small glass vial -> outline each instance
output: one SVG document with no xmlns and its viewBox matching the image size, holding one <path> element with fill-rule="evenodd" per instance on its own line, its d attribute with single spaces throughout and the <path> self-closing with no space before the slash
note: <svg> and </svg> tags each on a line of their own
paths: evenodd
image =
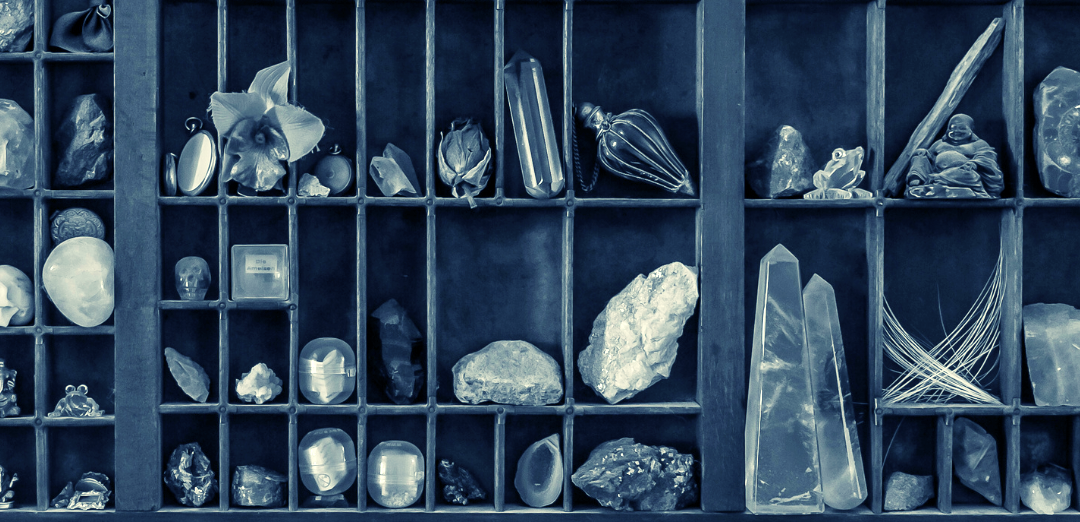
<svg viewBox="0 0 1080 522">
<path fill-rule="evenodd" d="M 357 474 L 356 450 L 352 439 L 342 430 L 335 428 L 325 428 L 308 432 L 301 441 L 298 449 L 299 471 L 302 482 L 307 489 L 316 495 L 315 502 L 330 505 L 345 499 L 341 493 L 354 484 Z"/>
<path fill-rule="evenodd" d="M 353 393 L 356 383 L 356 359 L 352 348 L 345 341 L 335 338 L 324 337 L 313 340 L 306 344 L 299 357 L 299 382 L 302 393 L 313 404 L 340 404 Z"/>
<path fill-rule="evenodd" d="M 384 507 L 391 508 L 402 508 L 410 506 L 420 498 L 424 487 L 425 467 L 424 457 L 416 446 L 406 441 L 384 441 L 376 446 L 370 454 L 368 461 L 367 479 L 368 491 L 373 500 Z"/>
<path fill-rule="evenodd" d="M 287 245 L 234 245 L 231 250 L 232 256 L 232 299 L 236 301 L 243 300 L 287 300 L 289 296 L 289 262 Z"/>
</svg>

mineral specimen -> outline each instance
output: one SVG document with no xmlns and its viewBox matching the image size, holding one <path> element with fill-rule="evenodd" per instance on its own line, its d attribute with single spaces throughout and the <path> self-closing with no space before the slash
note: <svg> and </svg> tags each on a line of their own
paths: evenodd
<svg viewBox="0 0 1080 522">
<path fill-rule="evenodd" d="M 0 3 L 0 52 L 22 52 L 26 50 L 31 38 L 34 22 L 34 0 L 10 0 Z"/>
<path fill-rule="evenodd" d="M 99 417 L 103 415 L 101 408 L 95 400 L 87 395 L 88 389 L 86 385 L 82 384 L 77 387 L 68 384 L 65 389 L 65 397 L 59 400 L 53 411 L 47 414 L 47 417 L 53 418 L 58 417 Z"/>
<path fill-rule="evenodd" d="M 1021 475 L 1020 494 L 1023 504 L 1040 514 L 1053 514 L 1063 511 L 1069 507 L 1071 501 L 1072 483 L 1068 471 L 1056 465 L 1050 464 L 1039 467 L 1035 472 Z"/>
<path fill-rule="evenodd" d="M 402 508 L 410 506 L 418 500 L 424 488 L 425 470 L 425 463 L 423 455 L 415 445 L 408 441 L 382 441 L 373 449 L 368 458 L 367 477 L 368 492 L 372 499 L 384 507 L 393 508 Z"/>
<path fill-rule="evenodd" d="M 400 194 L 408 196 L 420 196 L 419 186 L 414 167 L 410 158 L 404 151 L 393 144 L 388 142 L 382 155 L 372 158 L 368 173 L 376 183 L 383 195 L 388 197 Z"/>
<path fill-rule="evenodd" d="M 14 503 L 14 497 L 13 484 L 19 480 L 17 474 L 9 471 L 0 465 L 0 509 L 10 509 Z"/>
<path fill-rule="evenodd" d="M 759 197 L 768 199 L 797 196 L 809 191 L 813 188 L 814 163 L 800 132 L 791 126 L 781 125 L 770 137 L 764 153 L 759 159 L 748 165 L 746 174 L 751 188 Z"/>
<path fill-rule="evenodd" d="M 242 378 L 236 380 L 236 391 L 238 398 L 246 402 L 260 404 L 272 400 L 282 392 L 282 380 L 276 376 L 273 370 L 269 369 L 265 363 L 257 363 L 250 371 L 243 374 Z"/>
<path fill-rule="evenodd" d="M 35 183 L 36 154 L 35 149 L 35 134 L 33 118 L 14 101 L 0 98 L 0 187 L 15 189 L 27 189 L 33 187 Z M 4 4 L 0 4 L 0 18 L 3 14 Z"/>
<path fill-rule="evenodd" d="M 562 167 L 562 159 L 559 152 L 541 64 L 538 60 L 519 49 L 503 68 L 503 76 L 525 188 L 533 198 L 546 199 L 558 194 L 565 185 Z"/>
<path fill-rule="evenodd" d="M 313 175 L 306 173 L 301 176 L 298 186 L 298 194 L 303 197 L 325 197 L 330 195 L 330 189 L 326 187 Z"/>
<path fill-rule="evenodd" d="M 440 459 L 438 466 L 438 477 L 443 486 L 441 491 L 445 501 L 452 504 L 467 505 L 472 501 L 486 499 L 487 493 L 469 471 L 452 461 L 445 459 Z"/>
<path fill-rule="evenodd" d="M 111 484 L 109 478 L 104 474 L 86 471 L 74 485 L 69 481 L 59 495 L 52 500 L 51 507 L 58 508 L 88 510 L 92 509 L 103 510 L 109 500 L 111 492 L 109 488 Z"/>
<path fill-rule="evenodd" d="M 113 139 L 112 106 L 108 97 L 98 94 L 90 94 L 77 97 L 64 121 L 57 132 L 55 150 L 61 152 L 59 163 L 54 179 L 54 187 L 77 187 L 86 183 L 105 180 L 112 174 L 114 157 Z"/>
<path fill-rule="evenodd" d="M 678 340 L 682 333 L 686 320 L 693 314 L 698 297 L 696 271 L 677 261 L 655 269 L 646 277 L 640 274 L 606 304 L 604 309 L 594 321 L 588 347 L 579 354 L 578 363 L 583 381 L 611 404 L 630 398 L 668 376 L 677 354 Z"/>
<path fill-rule="evenodd" d="M 50 233 L 55 245 L 75 237 L 91 237 L 99 239 L 105 239 L 105 227 L 100 217 L 88 209 L 75 207 L 54 212 L 50 218 Z"/>
<path fill-rule="evenodd" d="M 476 404 L 488 401 L 504 404 L 533 406 L 555 404 L 562 398 L 562 386 L 560 366 L 552 357 L 526 341 L 495 341 L 479 351 L 465 355 L 453 366 L 454 392 L 459 401 Z"/>
<path fill-rule="evenodd" d="M 18 372 L 7 367 L 4 359 L 0 358 L 0 419 L 10 416 L 18 416 L 21 410 L 17 404 L 17 396 L 14 391 L 15 387 L 15 379 Z M 4 501 L 1 497 L 0 501 Z"/>
<path fill-rule="evenodd" d="M 852 399 L 834 291 L 830 284 L 815 273 L 804 289 L 802 297 L 805 312 L 806 336 L 809 353 L 810 369 L 815 401 L 815 419 L 819 457 L 825 504 L 835 509 L 851 509 L 861 504 L 867 497 L 867 488 Z"/>
<path fill-rule="evenodd" d="M 693 455 L 681 454 L 669 447 L 638 444 L 631 438 L 623 438 L 603 443 L 592 450 L 588 459 L 571 477 L 573 483 L 591 497 L 599 501 L 601 505 L 624 511 L 668 511 L 682 508 L 697 500 L 698 492 L 694 474 Z"/>
<path fill-rule="evenodd" d="M 164 352 L 171 374 L 186 395 L 199 402 L 206 402 L 209 394 L 210 379 L 203 367 L 191 359 L 181 354 L 171 347 L 167 347 Z"/>
<path fill-rule="evenodd" d="M 353 176 L 352 161 L 341 155 L 340 145 L 335 144 L 327 155 L 320 159 L 314 168 L 314 174 L 320 183 L 328 189 L 330 194 L 336 195 L 346 190 L 352 182 Z"/>
<path fill-rule="evenodd" d="M 1002 506 L 1002 489 L 996 440 L 980 426 L 967 418 L 959 417 L 955 419 L 953 434 L 953 456 L 954 470 L 961 483 L 979 493 L 996 506 Z"/>
<path fill-rule="evenodd" d="M 164 476 L 165 483 L 173 493 L 181 504 L 186 506 L 199 507 L 214 498 L 218 491 L 218 482 L 211 468 L 211 463 L 197 442 L 180 445 L 174 450 L 169 459 Z"/>
<path fill-rule="evenodd" d="M 288 480 L 287 476 L 261 466 L 252 465 L 236 466 L 233 476 L 231 491 L 232 503 L 237 506 L 248 507 L 268 507 L 272 508 L 284 506 L 284 488 Z"/>
<path fill-rule="evenodd" d="M 1023 306 L 1023 323 L 1027 363 L 1036 406 L 1080 405 L 1080 380 L 1075 377 L 1080 374 L 1080 352 L 1077 348 L 1080 343 L 1080 310 L 1065 304 L 1044 304 L 1040 303 Z"/>
<path fill-rule="evenodd" d="M 19 326 L 28 324 L 33 320 L 34 312 L 34 291 L 30 280 L 24 272 L 10 265 L 0 265 L 0 326 Z"/>
<path fill-rule="evenodd" d="M 54 248 L 46 260 L 42 270 L 42 281 L 48 296 L 64 316 L 79 326 L 88 327 L 98 326 L 107 320 L 112 314 L 114 306 L 114 254 L 112 248 L 100 239 L 88 237 L 76 237 L 63 242 Z"/>
<path fill-rule="evenodd" d="M 425 372 L 420 358 L 421 334 L 404 309 L 392 298 L 375 310 L 371 316 L 379 321 L 379 337 L 378 356 L 380 360 L 378 376 L 389 399 L 397 404 L 410 404 L 416 399 L 423 384 Z"/>
<path fill-rule="evenodd" d="M 916 509 L 924 504 L 934 496 L 932 476 L 925 476 L 911 475 L 901 472 L 895 472 L 890 475 L 885 488 L 884 511 L 904 511 Z"/>
<path fill-rule="evenodd" d="M 755 514 L 796 514 L 819 513 L 824 510 L 816 428 L 798 260 L 782 245 L 777 245 L 760 262 L 745 433 L 745 496 L 747 508 Z"/>
<path fill-rule="evenodd" d="M 1034 111 L 1036 120 L 1033 136 L 1036 162 L 1042 183 L 1047 190 L 1058 195 L 1072 198 L 1080 197 L 1080 150 L 1076 147 L 1080 136 L 1080 73 L 1064 67 L 1057 67 L 1039 84 L 1034 93 Z"/>
<path fill-rule="evenodd" d="M 562 491 L 563 486 L 564 470 L 558 434 L 553 434 L 530 445 L 519 459 L 514 484 L 523 501 L 533 507 L 545 507 L 555 502 Z"/>
<path fill-rule="evenodd" d="M 179 260 L 174 267 L 174 278 L 177 291 L 182 300 L 200 300 L 204 299 L 211 283 L 211 272 L 208 264 L 203 258 L 196 256 L 188 256 Z"/>
</svg>

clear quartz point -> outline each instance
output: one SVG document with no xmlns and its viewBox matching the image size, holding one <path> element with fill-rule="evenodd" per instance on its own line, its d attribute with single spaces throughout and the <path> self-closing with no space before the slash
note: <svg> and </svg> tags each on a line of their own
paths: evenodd
<svg viewBox="0 0 1080 522">
<path fill-rule="evenodd" d="M 778 245 L 762 259 L 760 264 L 745 432 L 745 494 L 747 509 L 756 514 L 798 514 L 821 513 L 824 508 L 817 448 L 817 438 L 798 260 L 783 245 Z"/>
<path fill-rule="evenodd" d="M 815 402 L 815 418 L 820 466 L 825 504 L 834 509 L 848 510 L 860 505 L 867 498 L 867 489 L 851 394 L 834 290 L 830 284 L 815 273 L 803 291 L 807 343 L 809 351 L 811 376 Z"/>
<path fill-rule="evenodd" d="M 546 199 L 556 195 L 564 188 L 564 178 L 541 63 L 523 51 L 517 51 L 503 69 L 504 83 L 510 108 L 521 167 L 526 190 L 533 198 Z"/>
</svg>

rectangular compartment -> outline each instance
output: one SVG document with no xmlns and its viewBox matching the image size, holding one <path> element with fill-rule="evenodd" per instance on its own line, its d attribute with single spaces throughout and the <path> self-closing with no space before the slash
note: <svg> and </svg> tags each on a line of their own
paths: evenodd
<svg viewBox="0 0 1080 522">
<path fill-rule="evenodd" d="M 216 310 L 198 311 L 176 310 L 162 310 L 161 315 L 162 348 L 171 347 L 182 355 L 190 358 L 202 367 L 210 379 L 207 403 L 218 403 L 219 389 L 219 315 Z M 180 387 L 170 372 L 166 358 L 162 356 L 162 403 L 176 402 L 188 404 L 195 402 Z"/>
<path fill-rule="evenodd" d="M 35 337 L 27 335 L 2 335 L 0 339 L 0 360 L 4 361 L 5 368 L 16 372 L 14 390 L 16 397 L 16 405 L 21 409 L 18 416 L 31 417 L 35 416 Z M 0 383 L 0 387 L 6 388 L 6 384 Z M 4 465 L 5 460 L 0 460 L 0 465 Z"/>
<path fill-rule="evenodd" d="M 307 434 L 319 429 L 334 428 L 342 430 L 353 443 L 354 447 L 353 457 L 359 461 L 357 446 L 358 422 L 355 416 L 302 415 L 297 418 L 297 440 L 299 445 Z M 359 469 L 357 474 L 350 478 L 346 477 L 340 480 L 349 481 L 353 484 L 342 493 L 349 506 L 348 510 L 355 510 L 357 502 Z M 306 487 L 298 477 L 297 487 L 299 504 L 303 510 L 306 506 L 305 502 L 312 500 L 315 494 Z M 299 459 L 299 451 L 297 447 L 296 451 Z"/>
<path fill-rule="evenodd" d="M 1077 448 L 1075 443 L 1076 431 L 1076 419 L 1068 416 L 1026 416 L 1021 419 L 1020 432 L 1019 464 L 1020 478 L 1018 484 L 1022 484 L 1024 475 L 1033 472 L 1043 465 L 1054 465 L 1066 469 L 1071 480 L 1073 491 L 1069 509 L 1065 510 L 1064 514 L 1076 514 L 1077 472 L 1078 467 Z M 1034 513 L 1024 500 L 1024 489 L 1021 485 L 1021 513 L 1030 514 Z"/>
<path fill-rule="evenodd" d="M 49 124 L 46 128 L 47 136 L 42 136 L 42 144 L 46 147 L 44 156 L 49 164 L 39 166 L 49 173 L 50 187 L 58 189 L 113 189 L 114 168 L 110 167 L 108 176 L 103 180 L 86 183 L 77 187 L 57 187 L 55 177 L 65 152 L 57 140 L 57 133 L 72 110 L 78 96 L 89 94 L 99 94 L 108 99 L 109 107 L 103 107 L 112 126 L 114 154 L 115 159 L 116 114 L 113 87 L 114 72 L 112 63 L 76 62 L 48 63 L 49 88 L 47 102 L 49 109 Z"/>
<path fill-rule="evenodd" d="M 503 463 L 504 475 L 503 482 L 505 486 L 504 500 L 506 511 L 535 509 L 525 503 L 516 486 L 516 479 L 518 471 L 518 464 L 527 449 L 533 444 L 553 434 L 558 434 L 561 463 L 565 463 L 565 456 L 567 447 L 564 429 L 564 417 L 556 415 L 511 415 L 506 417 L 505 438 L 505 459 Z M 562 491 L 558 499 L 544 509 L 562 512 L 567 491 Z M 563 469 L 564 478 L 574 471 Z"/>
<path fill-rule="evenodd" d="M 366 511 L 388 511 L 397 513 L 412 512 L 424 512 L 426 503 L 426 491 L 421 492 L 419 499 L 409 507 L 393 509 L 382 507 L 371 498 L 367 477 L 368 465 L 370 455 L 380 443 L 390 441 L 403 441 L 408 442 L 416 446 L 428 461 L 427 440 L 427 417 L 422 415 L 392 415 L 388 416 L 367 416 L 366 421 L 366 445 L 362 452 L 364 457 L 360 461 L 359 474 L 366 489 L 362 492 L 366 497 Z M 437 473 L 437 471 L 425 469 L 425 483 L 429 480 L 428 473 Z"/>
<path fill-rule="evenodd" d="M 495 492 L 494 486 L 496 478 L 496 445 L 495 434 L 496 418 L 489 415 L 439 415 L 436 422 L 436 453 L 434 461 L 437 468 L 430 471 L 438 477 L 440 461 L 446 460 L 454 463 L 471 474 L 486 493 L 486 498 L 468 501 L 467 507 L 471 510 L 489 510 L 493 508 Z M 437 478 L 436 503 L 437 509 L 444 509 L 450 506 L 458 506 L 447 501 L 444 495 L 444 482 Z"/>
<path fill-rule="evenodd" d="M 5 470 L 4 476 L 8 479 L 13 473 L 18 479 L 12 488 L 15 496 L 12 500 L 14 509 L 30 509 L 36 507 L 37 476 L 36 471 L 37 462 L 35 458 L 36 452 L 36 435 L 33 427 L 25 426 L 2 426 L 0 430 L 0 439 L 5 441 L 0 447 L 0 464 Z"/>
<path fill-rule="evenodd" d="M 203 509 L 216 509 L 219 504 L 219 496 L 230 496 L 230 475 L 220 471 L 219 420 L 218 415 L 163 415 L 161 419 L 162 433 L 161 449 L 162 453 L 162 472 L 167 473 L 171 455 L 181 444 L 198 443 L 202 451 L 210 461 L 210 468 L 218 482 L 219 490 L 215 496 L 199 507 Z M 162 492 L 163 507 L 188 507 L 181 504 L 176 496 L 163 481 Z"/>
<path fill-rule="evenodd" d="M 566 367 L 562 357 L 561 319 L 562 315 L 562 226 L 561 213 L 553 210 L 488 208 L 476 210 L 454 208 L 439 211 L 437 222 L 438 362 L 439 381 L 447 383 L 437 394 L 440 402 L 452 401 L 454 397 L 452 367 L 462 356 L 480 350 L 492 342 L 503 340 L 522 340 L 530 343 L 554 358 L 560 367 Z"/>
<path fill-rule="evenodd" d="M 229 477 L 229 484 L 236 467 L 243 465 L 258 465 L 288 476 L 290 461 L 288 417 L 284 415 L 258 414 L 229 415 L 229 464 L 231 468 L 228 474 L 221 474 Z M 289 495 L 289 484 L 284 484 L 283 492 L 287 507 Z M 230 496 L 230 509 L 236 510 L 255 509 L 233 506 Z"/>
<path fill-rule="evenodd" d="M 298 232 L 299 280 L 296 291 L 299 295 L 309 297 L 298 307 L 300 335 L 300 342 L 305 343 L 318 337 L 334 337 L 342 339 L 355 348 L 357 336 L 356 295 L 357 265 L 357 211 L 355 207 L 308 207 L 298 209 Z"/>
<path fill-rule="evenodd" d="M 104 415 L 115 415 L 115 393 L 114 340 L 112 336 L 103 335 L 83 336 L 62 335 L 46 338 L 46 366 L 48 373 L 46 383 L 44 412 L 53 412 L 58 402 L 66 397 L 65 388 L 70 385 L 77 388 L 81 385 L 87 385 L 88 391 L 87 396 L 95 400 Z"/>
<path fill-rule="evenodd" d="M 229 313 L 229 349 L 228 383 L 229 395 L 228 402 L 232 404 L 244 404 L 235 391 L 236 380 L 240 379 L 256 365 L 264 362 L 282 382 L 282 393 L 265 404 L 283 404 L 289 402 L 290 381 L 291 376 L 289 356 L 289 324 L 288 313 L 283 311 L 243 310 L 234 310 Z"/>
<path fill-rule="evenodd" d="M 115 467 L 114 430 L 113 426 L 89 426 L 85 427 L 52 427 L 47 430 L 49 474 L 48 497 L 50 501 L 58 495 L 68 482 L 77 482 L 85 472 L 103 473 L 110 479 L 109 488 L 111 492 L 106 508 L 111 509 L 115 506 L 117 488 Z"/>
<path fill-rule="evenodd" d="M 161 298 L 168 300 L 181 299 L 176 287 L 176 264 L 182 259 L 189 256 L 201 257 L 207 264 L 210 270 L 210 285 L 204 299 L 210 302 L 219 299 L 220 275 L 218 244 L 218 207 L 196 206 L 160 206 L 161 218 L 162 285 Z"/>
<path fill-rule="evenodd" d="M 162 44 L 165 49 L 182 49 L 184 52 L 166 52 L 162 54 L 161 80 L 161 122 L 162 152 L 180 155 L 189 137 L 185 122 L 190 116 L 202 119 L 205 128 L 217 137 L 218 133 L 207 113 L 210 103 L 210 95 L 217 90 L 217 34 L 215 28 L 218 7 L 213 0 L 167 0 L 162 3 L 162 18 L 168 22 L 161 25 Z M 201 196 L 216 196 L 218 185 L 215 179 Z"/>
<path fill-rule="evenodd" d="M 883 495 L 887 496 L 887 485 L 890 476 L 895 472 L 902 472 L 910 475 L 925 476 L 934 476 L 933 491 L 934 495 L 922 506 L 913 511 L 937 512 L 937 500 L 939 489 L 937 473 L 937 463 L 943 456 L 938 453 L 936 444 L 937 422 L 936 417 L 924 416 L 894 417 L 884 417 L 882 432 L 883 462 L 881 483 Z M 871 482 L 872 478 L 868 476 L 866 481 Z M 873 472 L 867 467 L 868 475 Z"/>
<path fill-rule="evenodd" d="M 692 268 L 696 266 L 696 218 L 694 209 L 584 209 L 577 210 L 574 224 L 573 339 L 574 360 L 563 364 L 574 364 L 574 400 L 579 403 L 605 403 L 603 399 L 582 381 L 576 358 L 587 348 L 595 320 L 611 300 L 640 275 L 645 276 L 663 265 L 678 261 Z M 692 401 L 696 398 L 696 367 L 698 343 L 698 316 L 696 311 L 687 321 L 678 342 L 678 353 L 668 379 L 660 381 L 627 401 L 634 403 Z M 559 280 L 554 279 L 549 286 L 557 285 Z"/>
</svg>

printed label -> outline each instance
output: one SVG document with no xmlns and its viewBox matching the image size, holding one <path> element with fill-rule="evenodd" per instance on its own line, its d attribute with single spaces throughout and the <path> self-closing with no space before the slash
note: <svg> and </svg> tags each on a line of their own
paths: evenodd
<svg viewBox="0 0 1080 522">
<path fill-rule="evenodd" d="M 277 255 L 269 254 L 258 255 L 248 254 L 245 260 L 245 271 L 249 274 L 271 274 L 276 273 L 278 269 L 277 264 Z"/>
</svg>

